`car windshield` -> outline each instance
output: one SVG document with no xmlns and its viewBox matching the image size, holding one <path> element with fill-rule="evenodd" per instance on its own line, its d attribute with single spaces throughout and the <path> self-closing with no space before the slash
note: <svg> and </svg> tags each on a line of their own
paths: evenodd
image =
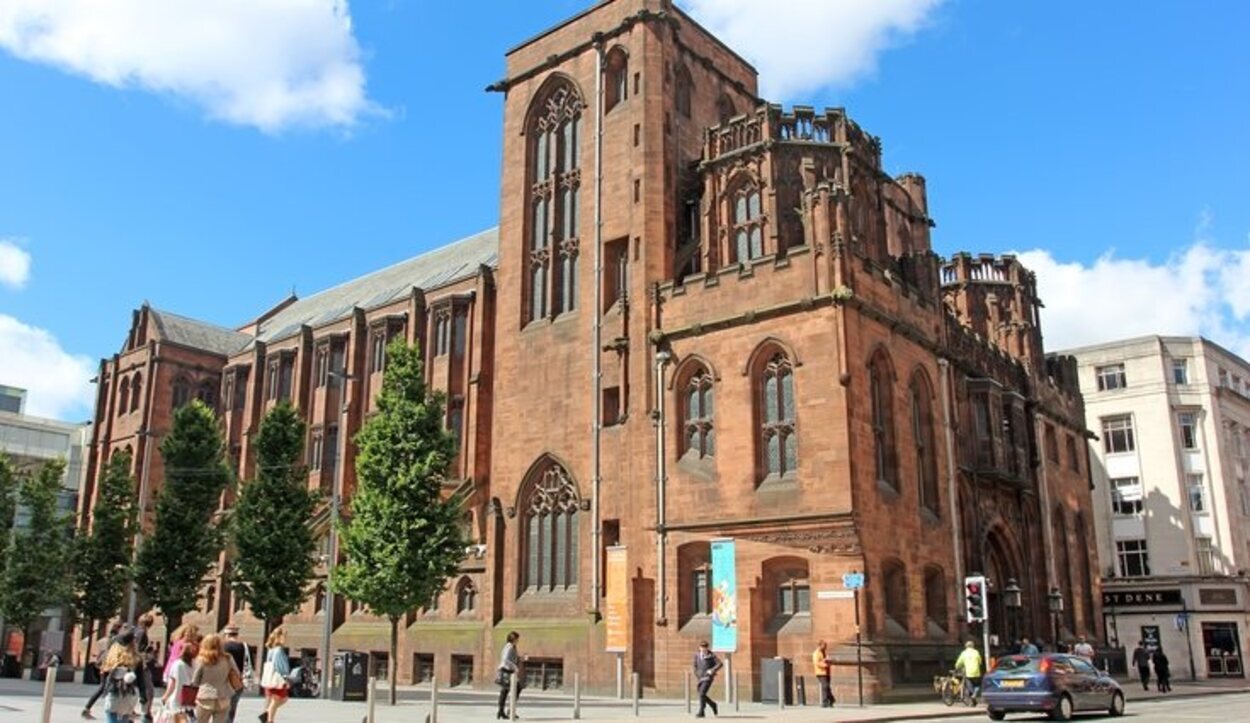
<svg viewBox="0 0 1250 723">
<path fill-rule="evenodd" d="M 1033 673 L 1040 672 L 1041 658 L 1021 656 L 1012 656 L 999 659 L 994 672 L 1024 672 Z"/>
</svg>

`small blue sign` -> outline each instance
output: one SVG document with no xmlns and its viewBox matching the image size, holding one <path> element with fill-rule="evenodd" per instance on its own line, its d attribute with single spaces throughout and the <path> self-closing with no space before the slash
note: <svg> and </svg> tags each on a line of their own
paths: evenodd
<svg viewBox="0 0 1250 723">
<path fill-rule="evenodd" d="M 852 573 L 847 573 L 842 576 L 843 584 L 845 588 L 854 590 L 863 588 L 865 579 L 864 574 L 860 572 L 850 572 Z"/>
</svg>

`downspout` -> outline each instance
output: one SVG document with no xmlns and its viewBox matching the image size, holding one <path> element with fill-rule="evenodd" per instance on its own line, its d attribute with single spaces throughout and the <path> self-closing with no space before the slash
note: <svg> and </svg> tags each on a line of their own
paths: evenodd
<svg viewBox="0 0 1250 723">
<path fill-rule="evenodd" d="M 963 588 L 962 581 L 965 577 L 962 544 L 962 526 L 959 510 L 957 487 L 957 473 L 954 446 L 954 433 L 951 414 L 950 369 L 950 361 L 944 358 L 938 358 L 940 386 L 945 432 L 945 449 L 948 473 L 948 496 L 952 528 L 952 548 L 954 552 L 955 574 L 956 580 L 961 582 L 957 594 L 958 602 L 962 603 Z"/>
<path fill-rule="evenodd" d="M 1041 439 L 1036 440 L 1039 449 L 1043 450 L 1041 468 L 1040 491 L 1040 496 L 1042 507 L 1043 538 L 1046 555 L 1046 579 L 1047 593 L 1058 584 L 1056 569 L 1052 517 L 1049 490 L 1049 481 L 1048 471 L 1050 460 L 1046 452 L 1045 441 L 1045 421 L 1043 415 L 1039 414 L 1035 416 L 1035 434 L 1043 435 Z"/>
<path fill-rule="evenodd" d="M 592 539 L 593 551 L 592 588 L 592 612 L 597 619 L 600 613 L 600 598 L 602 593 L 601 488 L 602 378 L 602 214 L 603 100 L 604 49 L 601 41 L 596 41 L 595 104 L 594 255 L 594 283 L 592 345 L 593 370 L 592 375 L 592 458 L 593 462 L 592 481 Z"/>
<path fill-rule="evenodd" d="M 665 349 L 656 352 L 656 409 L 655 422 L 656 444 L 656 484 L 657 506 L 656 512 L 657 554 L 656 617 L 657 624 L 662 625 L 666 622 L 666 545 L 667 540 L 666 521 L 666 415 L 664 383 L 666 366 L 671 357 L 671 353 Z"/>
</svg>

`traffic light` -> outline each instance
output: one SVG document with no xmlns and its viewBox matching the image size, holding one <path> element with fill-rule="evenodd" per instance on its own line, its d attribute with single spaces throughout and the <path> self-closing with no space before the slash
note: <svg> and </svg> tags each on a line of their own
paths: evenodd
<svg viewBox="0 0 1250 723">
<path fill-rule="evenodd" d="M 986 589 L 986 579 L 982 576 L 970 576 L 965 578 L 965 605 L 966 619 L 970 623 L 986 621 L 986 605 L 985 601 Z"/>
</svg>

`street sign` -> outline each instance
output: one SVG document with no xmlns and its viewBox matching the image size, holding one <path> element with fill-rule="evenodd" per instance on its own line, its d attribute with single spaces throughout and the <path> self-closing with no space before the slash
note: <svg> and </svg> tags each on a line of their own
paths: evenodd
<svg viewBox="0 0 1250 723">
<path fill-rule="evenodd" d="M 855 595 L 854 590 L 821 590 L 817 592 L 817 599 L 820 600 L 847 599 L 852 599 Z"/>
<path fill-rule="evenodd" d="M 846 589 L 851 590 L 860 589 L 864 587 L 864 574 L 860 572 L 850 572 L 852 573 L 847 573 L 842 576 L 843 584 Z"/>
</svg>

